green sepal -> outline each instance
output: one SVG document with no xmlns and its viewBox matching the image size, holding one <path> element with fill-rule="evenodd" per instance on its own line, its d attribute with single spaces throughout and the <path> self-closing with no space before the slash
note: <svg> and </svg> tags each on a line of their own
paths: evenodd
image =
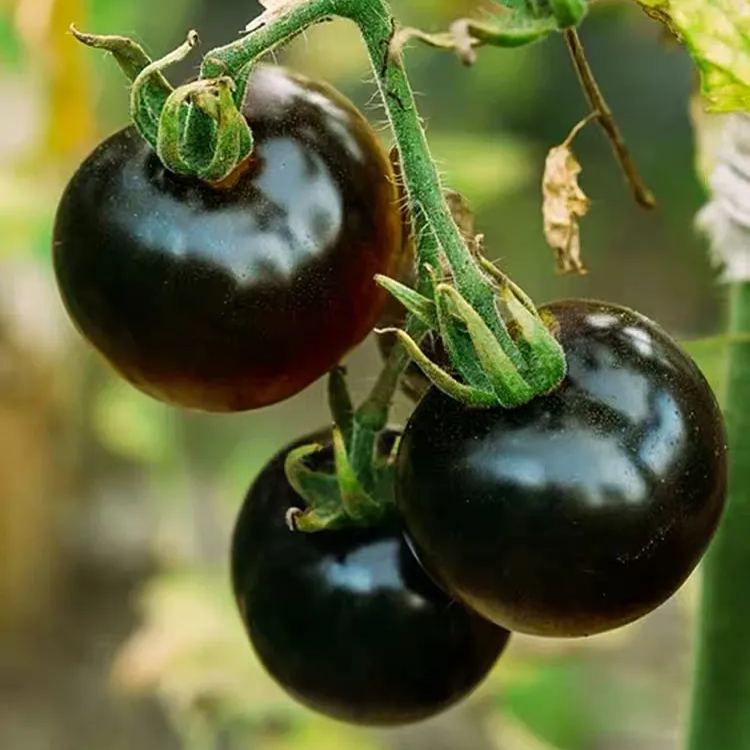
<svg viewBox="0 0 750 750">
<path fill-rule="evenodd" d="M 434 302 L 411 288 L 387 276 L 379 274 L 374 276 L 375 282 L 387 291 L 411 313 L 430 329 L 435 331 L 438 327 L 438 319 Z"/>
<path fill-rule="evenodd" d="M 475 257 L 477 258 L 483 270 L 501 286 L 505 285 L 509 286 L 521 303 L 533 314 L 538 314 L 534 303 L 521 287 L 499 269 L 489 260 L 484 256 L 478 253 Z"/>
<path fill-rule="evenodd" d="M 196 86 L 200 82 L 193 82 L 179 87 L 169 95 L 163 107 L 160 116 L 155 147 L 156 152 L 161 162 L 173 172 L 181 174 L 190 174 L 190 166 L 187 160 L 183 155 L 183 142 L 182 137 L 187 115 L 186 104 L 190 99 Z"/>
<path fill-rule="evenodd" d="M 127 37 L 108 35 L 97 35 L 80 32 L 72 25 L 69 30 L 78 41 L 92 48 L 102 49 L 110 53 L 128 79 L 134 83 L 140 79 L 141 84 L 137 92 L 137 101 L 134 102 L 132 92 L 130 105 L 133 121 L 142 136 L 155 150 L 160 113 L 173 89 L 158 67 L 153 69 L 154 62 L 137 42 Z M 141 78 L 145 70 L 152 71 L 146 78 Z"/>
<path fill-rule="evenodd" d="M 517 343 L 530 366 L 527 372 L 527 377 L 535 393 L 539 394 L 548 392 L 555 388 L 564 379 L 567 369 L 564 351 L 536 310 L 533 315 L 517 296 L 515 291 L 508 283 L 500 289 L 500 297 L 507 309 L 511 320 L 517 326 L 518 332 Z"/>
<path fill-rule="evenodd" d="M 310 533 L 356 527 L 369 527 L 382 523 L 394 511 L 393 491 L 394 451 L 390 456 L 377 458 L 373 463 L 374 486 L 378 492 L 374 497 L 364 489 L 353 469 L 343 435 L 339 429 L 334 428 L 332 432 L 334 463 L 334 471 L 311 469 L 307 461 L 327 448 L 323 445 L 315 443 L 295 448 L 287 454 L 284 467 L 287 480 L 296 493 L 304 500 L 305 508 L 294 507 L 287 509 L 286 520 L 289 530 Z"/>
<path fill-rule="evenodd" d="M 348 520 L 340 502 L 338 481 L 334 474 L 310 469 L 306 464 L 306 459 L 325 449 L 321 444 L 308 444 L 294 449 L 287 454 L 284 467 L 287 480 L 296 493 L 306 502 L 306 508 L 289 508 L 286 515 L 287 523 L 292 530 L 310 532 L 338 529 L 344 527 Z"/>
<path fill-rule="evenodd" d="M 152 59 L 137 42 L 127 37 L 110 35 L 97 35 L 81 32 L 74 25 L 70 25 L 69 29 L 72 35 L 80 42 L 92 48 L 101 49 L 112 54 L 122 71 L 131 82 L 135 81 L 142 70 L 152 63 Z M 161 74 L 157 74 L 150 83 L 155 88 L 161 88 L 165 97 L 171 92 L 172 88 L 166 79 Z"/>
<path fill-rule="evenodd" d="M 137 129 L 144 139 L 157 151 L 160 123 L 165 105 L 172 91 L 169 83 L 166 96 L 161 83 L 166 81 L 162 72 L 167 67 L 186 58 L 199 42 L 197 32 L 191 31 L 183 44 L 163 57 L 146 65 L 133 81 L 130 93 L 130 114 Z"/>
<path fill-rule="evenodd" d="M 130 95 L 130 113 L 134 124 L 140 134 L 158 154 L 164 166 L 174 172 L 199 178 L 209 182 L 220 182 L 251 154 L 253 147 L 252 133 L 241 112 L 252 64 L 246 64 L 238 70 L 236 78 L 222 77 L 194 81 L 174 90 L 162 72 L 165 68 L 185 58 L 199 42 L 197 32 L 191 31 L 182 45 L 157 61 L 152 60 L 138 43 L 128 37 L 85 34 L 71 26 L 71 33 L 83 44 L 110 52 L 132 84 Z"/>
<path fill-rule="evenodd" d="M 395 334 L 412 359 L 434 386 L 454 399 L 472 407 L 488 407 L 498 405 L 497 397 L 492 391 L 483 391 L 477 387 L 461 383 L 439 366 L 427 357 L 416 342 L 403 330 L 396 328 L 377 329 L 378 333 L 390 333 Z"/>
<path fill-rule="evenodd" d="M 426 272 L 429 276 L 433 287 L 438 315 L 440 337 L 444 348 L 453 367 L 463 376 L 467 383 L 483 392 L 492 392 L 492 386 L 476 357 L 470 335 L 464 323 L 454 316 L 450 310 L 448 301 L 446 297 L 436 292 L 439 285 L 434 269 L 426 266 Z"/>
<path fill-rule="evenodd" d="M 161 113 L 156 149 L 161 162 L 173 172 L 195 176 L 210 182 L 217 182 L 225 178 L 252 151 L 252 140 L 247 122 L 235 106 L 232 95 L 234 88 L 232 78 L 193 81 L 176 89 L 169 97 Z M 211 143 L 203 145 L 202 153 L 198 154 L 190 147 L 194 140 L 190 133 L 190 122 L 196 110 L 216 123 Z M 187 109 L 190 101 L 193 110 Z"/>
<path fill-rule="evenodd" d="M 211 87 L 199 89 L 193 96 L 193 103 L 196 108 L 203 112 L 216 122 L 215 136 L 211 150 L 211 158 L 207 162 L 197 161 L 191 165 L 191 171 L 200 178 L 210 182 L 220 181 L 227 177 L 252 151 L 253 142 L 249 127 L 244 117 L 238 110 L 233 97 L 236 86 L 231 78 L 225 77 L 212 80 Z"/>
<path fill-rule="evenodd" d="M 481 254 L 478 258 L 482 269 L 498 283 L 500 291 L 500 297 L 508 312 L 510 320 L 515 326 L 517 335 L 516 342 L 529 365 L 524 377 L 530 381 L 535 391 L 539 393 L 548 392 L 558 385 L 565 376 L 567 368 L 563 349 L 551 332 L 547 324 L 525 292 Z"/>
<path fill-rule="evenodd" d="M 530 401 L 536 394 L 529 384 L 525 381 L 490 329 L 481 317 L 456 289 L 447 284 L 440 284 L 437 289 L 437 294 L 445 296 L 454 306 L 455 313 L 465 324 L 472 341 L 478 360 L 496 395 L 499 404 L 507 408 L 513 407 Z"/>
<path fill-rule="evenodd" d="M 353 429 L 354 413 L 354 408 L 345 375 L 346 369 L 339 366 L 330 371 L 328 379 L 328 400 L 330 409 L 335 425 L 341 433 L 347 447 L 351 446 Z"/>
<path fill-rule="evenodd" d="M 235 75 L 231 76 L 235 82 L 236 86 L 234 93 L 235 104 L 238 110 L 242 111 L 247 93 L 249 79 L 255 66 L 255 62 L 251 62 L 246 65 Z"/>
<path fill-rule="evenodd" d="M 366 492 L 352 466 L 344 439 L 340 430 L 334 427 L 333 432 L 333 445 L 336 474 L 340 496 L 340 500 L 348 518 L 356 524 L 369 525 L 382 517 L 382 506 Z"/>
</svg>

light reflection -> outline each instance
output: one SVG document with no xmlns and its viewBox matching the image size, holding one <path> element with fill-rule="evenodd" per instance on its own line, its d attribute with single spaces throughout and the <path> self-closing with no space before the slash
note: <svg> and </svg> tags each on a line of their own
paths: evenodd
<svg viewBox="0 0 750 750">
<path fill-rule="evenodd" d="M 619 319 L 614 315 L 607 313 L 592 313 L 586 316 L 586 322 L 592 327 L 600 329 L 606 329 L 618 325 Z"/>
<path fill-rule="evenodd" d="M 653 340 L 649 332 L 641 328 L 629 326 L 624 328 L 623 332 L 630 340 L 639 354 L 646 358 L 651 358 L 654 354 L 654 345 Z"/>
<path fill-rule="evenodd" d="M 317 154 L 312 154 L 295 140 L 278 138 L 264 144 L 263 159 L 275 167 L 263 169 L 256 182 L 260 195 L 256 196 L 257 210 L 249 210 L 245 205 L 208 212 L 202 202 L 180 201 L 169 195 L 150 193 L 153 203 L 141 214 L 139 222 L 133 222 L 134 205 L 113 205 L 113 220 L 135 233 L 139 242 L 154 248 L 168 248 L 169 254 L 180 257 L 192 257 L 231 274 L 238 285 L 255 283 L 259 280 L 287 278 L 306 258 L 325 253 L 337 239 L 343 222 L 343 204 L 330 171 Z M 133 179 L 126 171 L 123 180 Z"/>
<path fill-rule="evenodd" d="M 669 467 L 673 456 L 681 453 L 686 436 L 683 420 L 678 406 L 673 397 L 667 392 L 660 392 L 655 400 L 652 416 L 652 425 L 645 434 L 639 448 L 639 458 L 657 475 L 663 475 Z"/>
<path fill-rule="evenodd" d="M 570 363 L 569 379 L 574 383 L 580 384 L 581 390 L 589 393 L 592 399 L 636 422 L 647 420 L 650 413 L 649 397 L 650 387 L 648 378 L 638 371 L 613 366 L 611 362 L 600 362 L 605 353 L 611 359 L 611 354 L 602 349 L 596 349 L 592 358 L 596 361 L 592 366 L 574 359 Z M 601 377 L 600 371 L 606 372 L 606 377 Z"/>
<path fill-rule="evenodd" d="M 490 486 L 506 484 L 536 490 L 548 487 L 569 493 L 572 499 L 581 498 L 590 506 L 604 506 L 611 498 L 637 504 L 647 497 L 646 482 L 634 465 L 622 440 L 615 436 L 607 438 L 601 435 L 592 433 L 590 429 L 562 424 L 558 434 L 538 434 L 536 428 L 517 430 L 489 443 L 480 451 L 473 451 L 470 459 L 472 471 Z M 576 445 L 575 454 L 589 458 L 585 463 L 571 460 L 571 445 Z"/>
<path fill-rule="evenodd" d="M 400 542 L 395 539 L 385 539 L 358 548 L 339 560 L 328 557 L 321 562 L 323 579 L 340 588 L 356 593 L 369 593 L 379 590 L 393 590 L 400 591 L 405 587 L 397 564 Z"/>
</svg>

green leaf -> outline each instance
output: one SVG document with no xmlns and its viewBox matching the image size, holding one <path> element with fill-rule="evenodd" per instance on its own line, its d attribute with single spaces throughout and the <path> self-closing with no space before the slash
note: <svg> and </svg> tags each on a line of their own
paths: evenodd
<svg viewBox="0 0 750 750">
<path fill-rule="evenodd" d="M 682 347 L 688 352 L 704 375 L 714 391 L 720 403 L 724 401 L 729 349 L 731 338 L 725 335 L 680 342 Z"/>
<path fill-rule="evenodd" d="M 140 463 L 153 465 L 164 464 L 176 459 L 174 427 L 169 410 L 163 404 L 146 396 L 118 378 L 111 378 L 96 396 L 91 416 L 93 430 L 103 445 L 116 454 L 126 459 Z"/>
<path fill-rule="evenodd" d="M 559 750 L 577 750 L 599 746 L 603 738 L 625 732 L 632 733 L 633 727 L 650 720 L 658 696 L 648 684 L 633 676 L 627 676 L 622 680 L 612 680 L 602 667 L 579 659 L 563 658 L 527 665 L 523 673 L 505 685 L 498 702 L 506 713 L 524 724 L 535 736 Z"/>
<path fill-rule="evenodd" d="M 739 0 L 638 0 L 648 14 L 663 22 L 685 45 L 699 68 L 701 76 L 701 91 L 706 100 L 708 109 L 713 112 L 750 111 L 750 13 L 746 2 Z"/>
</svg>

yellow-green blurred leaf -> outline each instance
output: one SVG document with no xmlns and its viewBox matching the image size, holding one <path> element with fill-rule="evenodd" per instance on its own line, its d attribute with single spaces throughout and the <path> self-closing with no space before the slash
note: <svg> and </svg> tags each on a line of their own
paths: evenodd
<svg viewBox="0 0 750 750">
<path fill-rule="evenodd" d="M 684 42 L 700 71 L 702 92 L 711 111 L 720 112 L 750 110 L 750 11 L 746 0 L 638 0 L 649 14 L 663 21 L 672 32 Z"/>
<path fill-rule="evenodd" d="M 14 27 L 10 13 L 0 9 L 0 67 L 5 67 L 11 70 L 16 70 L 20 67 L 23 57 L 23 49 L 19 38 Z"/>
<path fill-rule="evenodd" d="M 694 359 L 715 392 L 719 401 L 723 401 L 725 388 L 726 372 L 728 360 L 728 346 L 729 340 L 727 336 L 717 336 L 694 340 L 682 341 L 681 345 Z"/>
<path fill-rule="evenodd" d="M 114 376 L 96 396 L 92 415 L 93 429 L 103 444 L 115 453 L 131 460 L 151 464 L 164 462 L 173 455 L 175 441 L 168 407 L 141 393 L 132 386 Z"/>
<path fill-rule="evenodd" d="M 540 663 L 527 670 L 525 676 L 507 684 L 498 700 L 506 713 L 524 724 L 539 738 L 560 750 L 579 750 L 586 747 L 593 747 L 603 732 L 615 732 L 629 726 L 635 717 L 646 717 L 653 704 L 642 684 L 626 679 L 618 682 L 604 681 L 592 666 L 581 660 L 558 659 Z"/>
<path fill-rule="evenodd" d="M 429 141 L 433 154 L 443 174 L 447 186 L 465 195 L 473 209 L 478 210 L 484 205 L 495 202 L 504 195 L 519 189 L 535 178 L 536 161 L 530 145 L 521 140 L 505 134 L 480 135 L 460 132 L 450 133 L 430 132 Z"/>
</svg>

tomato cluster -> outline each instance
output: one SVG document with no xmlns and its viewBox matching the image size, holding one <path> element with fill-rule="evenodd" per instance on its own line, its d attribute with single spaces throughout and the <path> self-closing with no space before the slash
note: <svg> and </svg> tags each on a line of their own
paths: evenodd
<svg viewBox="0 0 750 750">
<path fill-rule="evenodd" d="M 382 459 L 398 444 L 392 514 L 379 526 L 300 534 L 287 526 L 287 511 L 307 506 L 285 475 L 285 459 L 299 443 L 322 442 L 323 447 L 307 458 L 310 471 L 335 473 L 330 431 L 303 439 L 274 457 L 253 483 L 237 520 L 232 547 L 232 583 L 244 623 L 259 658 L 276 680 L 299 701 L 330 716 L 358 723 L 397 724 L 429 717 L 467 695 L 491 669 L 513 631 L 556 636 L 583 636 L 629 623 L 665 601 L 694 569 L 717 527 L 726 494 L 726 448 L 722 417 L 712 392 L 696 366 L 665 332 L 636 312 L 601 302 L 570 300 L 551 304 L 540 310 L 567 354 L 568 374 L 559 388 L 516 409 L 470 409 L 416 380 L 411 391 L 422 397 L 402 434 L 382 432 L 376 450 Z M 219 185 L 169 173 L 131 127 L 106 140 L 81 166 L 62 197 L 55 230 L 54 263 L 63 300 L 78 328 L 128 380 L 154 396 L 179 405 L 211 410 L 238 410 L 262 406 L 289 397 L 329 370 L 372 329 L 385 304 L 372 276 L 398 272 L 404 243 L 394 173 L 371 128 L 353 106 L 330 88 L 278 68 L 259 67 L 252 76 L 244 112 L 256 140 L 252 157 Z"/>
</svg>

